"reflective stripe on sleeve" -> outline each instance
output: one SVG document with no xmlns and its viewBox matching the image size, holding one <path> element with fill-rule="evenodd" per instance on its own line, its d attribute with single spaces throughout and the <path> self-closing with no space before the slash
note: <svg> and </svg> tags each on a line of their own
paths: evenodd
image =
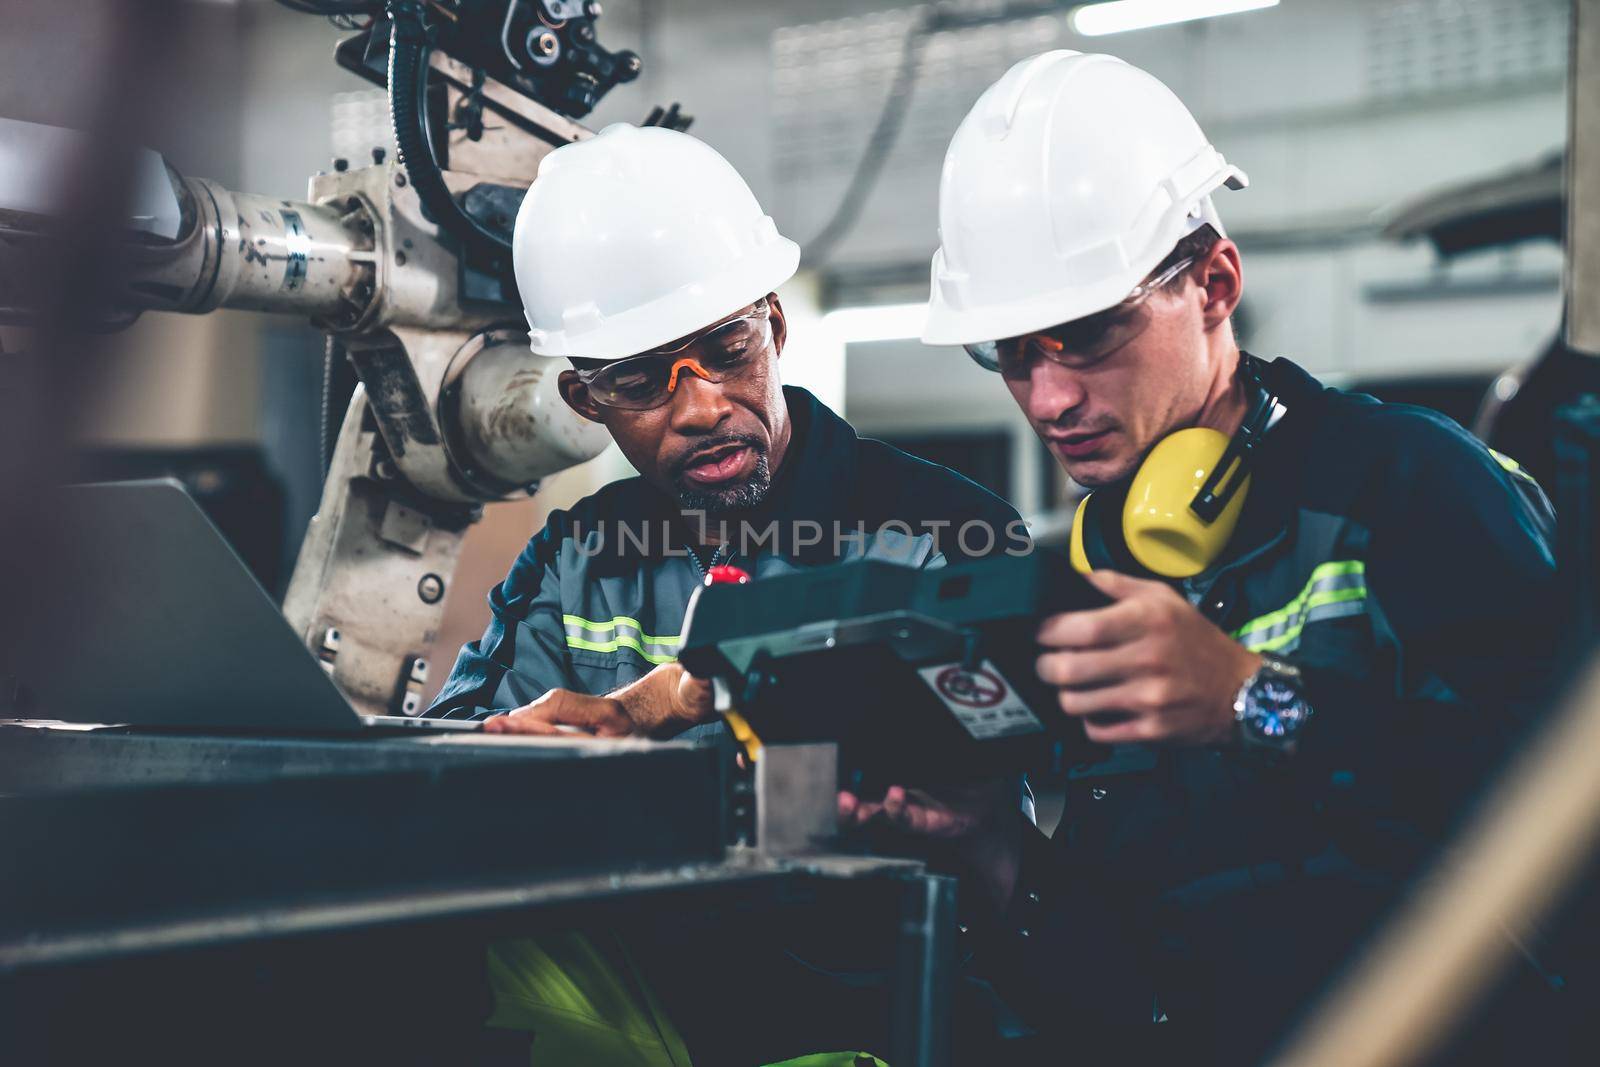
<svg viewBox="0 0 1600 1067">
<path fill-rule="evenodd" d="M 1326 562 L 1317 567 L 1300 593 L 1284 607 L 1251 620 L 1231 635 L 1252 652 L 1285 651 L 1297 644 L 1306 625 L 1313 622 L 1365 614 L 1367 591 L 1364 560 Z"/>
<path fill-rule="evenodd" d="M 567 647 L 596 652 L 616 652 L 625 648 L 637 653 L 649 663 L 658 664 L 676 661 L 681 635 L 659 636 L 645 634 L 639 622 L 631 617 L 619 616 L 605 622 L 596 622 L 569 614 L 562 615 Z"/>
</svg>

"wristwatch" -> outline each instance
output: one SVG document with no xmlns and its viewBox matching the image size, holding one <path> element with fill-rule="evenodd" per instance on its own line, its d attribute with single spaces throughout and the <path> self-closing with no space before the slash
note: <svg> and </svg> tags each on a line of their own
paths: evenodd
<svg viewBox="0 0 1600 1067">
<path fill-rule="evenodd" d="M 1298 737 L 1313 711 L 1303 694 L 1303 680 L 1300 670 L 1291 663 L 1263 656 L 1261 667 L 1240 687 L 1234 703 L 1235 719 L 1238 725 L 1240 738 L 1247 747 L 1259 747 L 1281 752 L 1292 752 Z"/>
</svg>

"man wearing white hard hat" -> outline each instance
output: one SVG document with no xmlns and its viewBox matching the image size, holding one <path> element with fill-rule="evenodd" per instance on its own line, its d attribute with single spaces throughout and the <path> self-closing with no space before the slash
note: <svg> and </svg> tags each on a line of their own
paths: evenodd
<svg viewBox="0 0 1600 1067">
<path fill-rule="evenodd" d="M 956 132 L 944 164 L 925 343 L 963 347 L 1009 391 L 1071 478 L 1093 491 L 1079 507 L 1071 535 L 1072 560 L 1113 604 L 1041 620 L 1037 671 L 1107 758 L 1073 770 L 1063 820 L 1052 841 L 1008 812 L 979 812 L 894 788 L 882 797 L 842 796 L 845 818 L 954 840 L 971 857 L 996 914 L 980 939 L 1002 985 L 1034 1026 L 1047 1033 L 1132 1035 L 1164 1018 L 1181 1027 L 1187 1062 L 1254 1063 L 1337 965 L 1379 908 L 1392 899 L 1517 727 L 1519 699 L 1538 689 L 1551 638 L 1553 512 L 1534 480 L 1437 413 L 1328 389 L 1285 358 L 1267 362 L 1240 351 L 1230 320 L 1244 290 L 1241 258 L 1212 201 L 1246 188 L 1246 174 L 1218 153 L 1180 100 L 1156 78 L 1114 57 L 1056 50 L 1019 63 L 983 94 Z"/>
<path fill-rule="evenodd" d="M 675 661 L 689 597 L 715 567 L 734 565 L 756 578 L 865 556 L 919 567 L 1028 545 L 1015 511 L 972 481 L 857 434 L 806 390 L 782 386 L 779 372 L 788 326 L 776 290 L 796 272 L 801 251 L 780 233 L 735 169 L 708 145 L 679 131 L 618 125 L 549 154 L 521 206 L 514 235 L 514 265 L 535 354 L 547 358 L 569 406 L 607 429 L 640 476 L 613 483 L 549 519 L 490 596 L 492 617 L 484 638 L 465 647 L 430 714 L 484 718 L 489 732 L 681 738 L 733 748 L 728 730 L 712 709 L 708 684 L 689 676 Z M 686 914 L 682 923 L 642 935 L 618 955 L 610 934 L 577 934 L 502 943 L 490 950 L 497 1027 L 535 1029 L 534 1063 L 683 1063 L 685 1046 L 698 1062 L 759 1062 L 774 1048 L 809 1053 L 843 1032 L 838 1014 L 808 1011 L 802 1003 L 834 988 L 786 950 L 806 935 L 773 929 L 771 943 L 726 945 Z M 836 1057 L 840 1063 L 877 1062 L 851 1053 Z M 578 794 L 572 803 L 616 802 Z M 960 536 L 969 523 L 989 532 Z"/>
<path fill-rule="evenodd" d="M 432 713 L 487 718 L 490 731 L 546 733 L 575 729 L 602 735 L 707 736 L 725 732 L 710 708 L 708 686 L 686 676 L 674 661 L 688 598 L 713 566 L 733 564 L 756 577 L 865 555 L 922 567 L 1026 544 L 1019 518 L 1005 503 L 956 473 L 862 438 L 810 393 L 781 385 L 779 369 L 788 327 L 775 290 L 797 270 L 800 248 L 780 234 L 735 169 L 705 143 L 679 131 L 618 125 L 548 155 L 521 206 L 514 236 L 514 263 L 534 353 L 549 359 L 566 401 L 585 418 L 604 425 L 639 472 L 552 516 L 490 597 L 494 616 L 483 639 L 465 647 Z M 994 537 L 955 536 L 969 521 L 985 524 Z"/>
</svg>

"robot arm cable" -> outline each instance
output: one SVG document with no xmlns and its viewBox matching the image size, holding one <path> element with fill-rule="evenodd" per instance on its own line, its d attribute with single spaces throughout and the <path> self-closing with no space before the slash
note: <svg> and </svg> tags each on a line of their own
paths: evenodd
<svg viewBox="0 0 1600 1067">
<path fill-rule="evenodd" d="M 510 243 L 507 237 L 487 227 L 467 213 L 451 194 L 435 157 L 427 126 L 428 61 L 430 50 L 419 13 L 411 4 L 392 4 L 393 27 L 389 57 L 389 89 L 391 116 L 399 158 L 428 215 L 458 239 L 498 258 L 510 253 Z"/>
</svg>

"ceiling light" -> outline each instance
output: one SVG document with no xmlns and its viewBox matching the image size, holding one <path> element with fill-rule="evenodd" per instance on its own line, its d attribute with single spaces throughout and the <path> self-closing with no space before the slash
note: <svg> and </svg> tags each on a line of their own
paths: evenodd
<svg viewBox="0 0 1600 1067">
<path fill-rule="evenodd" d="M 1279 0 L 1113 0 L 1076 7 L 1069 15 L 1069 24 L 1075 33 L 1085 36 L 1100 36 L 1217 16 L 1270 8 L 1278 5 Z"/>
<path fill-rule="evenodd" d="M 914 303 L 840 308 L 826 313 L 822 318 L 822 325 L 841 343 L 857 343 L 920 338 L 928 312 L 927 302 Z"/>
</svg>

